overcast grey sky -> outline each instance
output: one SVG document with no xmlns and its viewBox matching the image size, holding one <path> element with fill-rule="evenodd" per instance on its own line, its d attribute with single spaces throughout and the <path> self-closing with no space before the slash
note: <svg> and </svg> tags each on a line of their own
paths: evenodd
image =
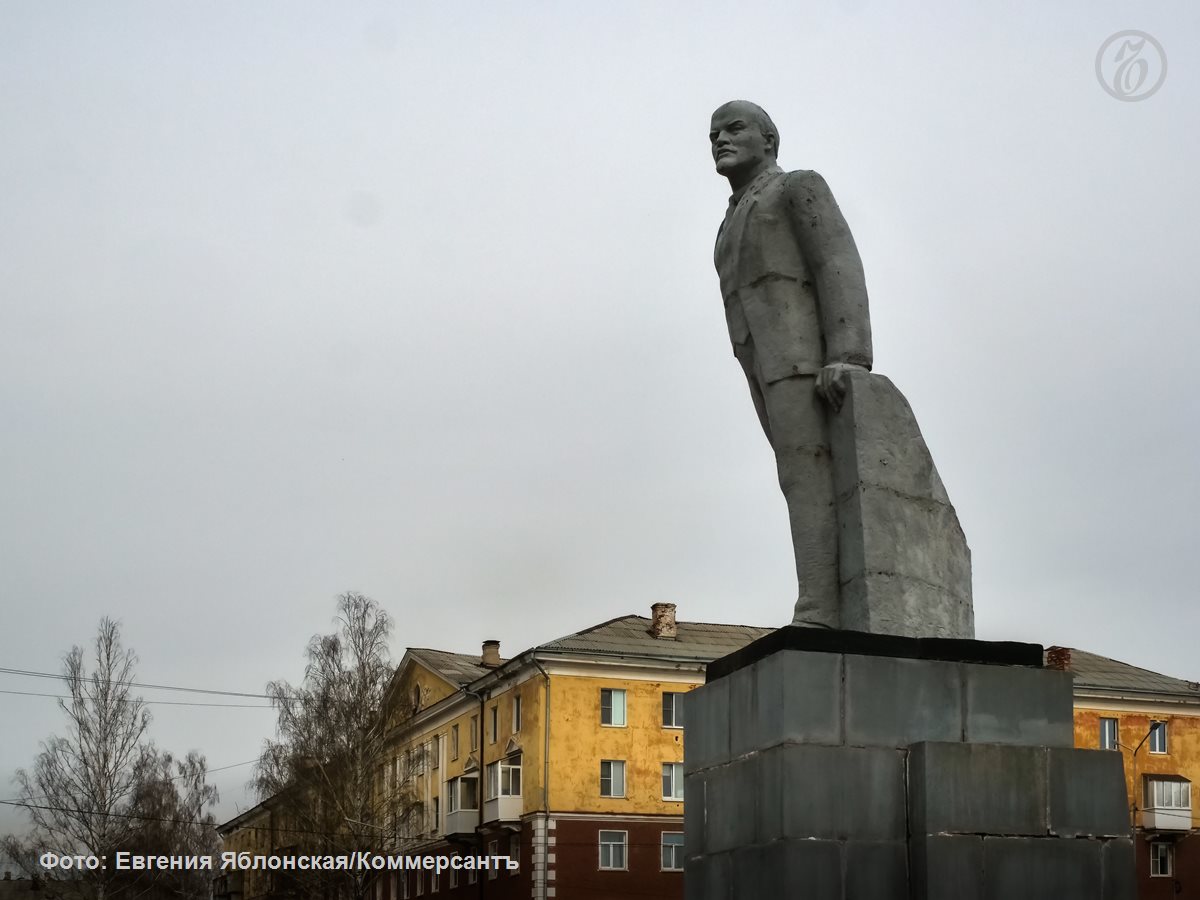
<svg viewBox="0 0 1200 900">
<path fill-rule="evenodd" d="M 660 601 L 677 602 L 681 619 L 773 625 L 788 621 L 795 589 L 785 508 L 724 324 L 711 250 L 729 188 L 713 171 L 705 134 L 713 107 L 736 96 L 761 102 L 781 128 L 783 166 L 820 170 L 837 196 L 865 259 L 877 365 L 909 397 L 972 546 L 978 637 L 1070 644 L 1180 677 L 1199 679 L 1196 561 L 1200 419 L 1192 358 L 1200 324 L 1195 283 L 1200 9 L 1194 2 L 937 3 L 354 3 L 6 3 L 0 6 L 0 591 L 3 667 L 58 672 L 63 652 L 90 639 L 102 614 L 121 618 L 143 681 L 256 692 L 271 678 L 300 678 L 305 640 L 330 628 L 335 594 L 353 588 L 377 598 L 397 618 L 396 659 L 407 645 L 476 652 L 483 638 L 500 638 L 504 655 Z M 269 710 L 157 706 L 153 737 L 172 751 L 202 750 L 214 768 L 252 759 L 274 723 Z M 1109 34 L 1134 27 L 1158 37 L 1170 61 L 1163 88 L 1143 102 L 1118 102 L 1097 83 L 1095 54 Z M 52 699 L 0 694 L 0 785 L 62 722 Z M 247 803 L 245 766 L 217 774 L 224 817 Z M 54 691 L 55 682 L 0 675 L 3 690 Z"/>
</svg>

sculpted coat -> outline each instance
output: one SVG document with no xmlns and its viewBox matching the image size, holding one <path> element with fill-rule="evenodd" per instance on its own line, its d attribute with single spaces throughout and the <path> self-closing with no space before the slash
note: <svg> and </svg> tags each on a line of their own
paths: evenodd
<svg viewBox="0 0 1200 900">
<path fill-rule="evenodd" d="M 861 264 L 851 233 L 824 179 L 813 171 L 786 172 L 772 165 L 733 197 L 716 241 L 715 258 L 730 336 L 736 356 L 746 372 L 757 411 L 769 438 L 772 432 L 763 409 L 764 386 L 792 376 L 815 376 L 823 366 L 837 362 L 869 367 L 873 364 L 868 304 Z"/>
</svg>

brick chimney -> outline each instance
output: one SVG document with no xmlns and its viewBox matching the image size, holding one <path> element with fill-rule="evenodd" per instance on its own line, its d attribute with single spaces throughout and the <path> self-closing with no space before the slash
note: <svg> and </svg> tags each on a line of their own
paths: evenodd
<svg viewBox="0 0 1200 900">
<path fill-rule="evenodd" d="M 486 640 L 482 642 L 482 652 L 480 665 L 486 668 L 496 668 L 501 664 L 501 660 L 499 652 L 500 645 L 500 641 L 496 640 Z"/>
<path fill-rule="evenodd" d="M 672 603 L 654 603 L 652 607 L 651 624 L 649 632 L 654 638 L 675 640 L 677 636 L 676 605 Z"/>
<path fill-rule="evenodd" d="M 1045 650 L 1045 666 L 1049 668 L 1067 671 L 1071 669 L 1071 648 L 1067 647 L 1051 646 Z"/>
</svg>

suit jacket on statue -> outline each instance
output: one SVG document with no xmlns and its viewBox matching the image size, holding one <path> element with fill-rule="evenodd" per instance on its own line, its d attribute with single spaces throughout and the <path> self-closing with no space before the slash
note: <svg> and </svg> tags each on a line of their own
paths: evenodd
<svg viewBox="0 0 1200 900">
<path fill-rule="evenodd" d="M 731 340 L 736 352 L 752 342 L 756 364 L 765 384 L 795 375 L 813 375 L 828 363 L 842 362 L 871 367 L 872 357 L 868 304 L 861 262 L 847 225 L 823 178 L 813 171 L 785 172 L 772 166 L 731 199 L 729 209 L 716 239 L 715 257 Z"/>
</svg>

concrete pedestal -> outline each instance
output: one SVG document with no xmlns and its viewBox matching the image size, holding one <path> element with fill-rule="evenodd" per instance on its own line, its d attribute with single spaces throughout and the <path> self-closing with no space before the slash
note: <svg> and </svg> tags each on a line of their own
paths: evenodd
<svg viewBox="0 0 1200 900">
<path fill-rule="evenodd" d="M 685 789 L 686 900 L 757 900 L 792 897 L 824 900 L 1134 900 L 1134 856 L 1120 754 L 1073 748 L 1071 675 L 1042 667 L 1042 650 L 1036 645 L 899 637 L 787 627 L 710 666 L 707 684 L 686 696 Z"/>
</svg>

